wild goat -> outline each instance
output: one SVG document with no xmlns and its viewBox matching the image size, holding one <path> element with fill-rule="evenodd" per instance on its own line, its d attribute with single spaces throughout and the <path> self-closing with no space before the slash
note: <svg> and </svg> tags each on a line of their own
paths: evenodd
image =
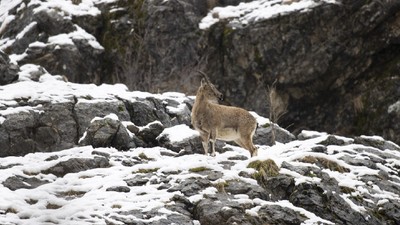
<svg viewBox="0 0 400 225">
<path fill-rule="evenodd" d="M 223 95 L 219 92 L 204 73 L 202 73 L 204 77 L 198 90 L 197 93 L 191 116 L 191 122 L 194 127 L 200 134 L 205 154 L 208 155 L 209 141 L 211 141 L 212 151 L 211 156 L 215 156 L 215 143 L 216 139 L 227 141 L 233 141 L 243 148 L 247 149 L 252 157 L 257 155 L 257 149 L 253 144 L 253 136 L 257 127 L 257 121 L 249 112 L 241 108 L 222 105 L 218 105 L 218 100 L 222 98 Z"/>
</svg>

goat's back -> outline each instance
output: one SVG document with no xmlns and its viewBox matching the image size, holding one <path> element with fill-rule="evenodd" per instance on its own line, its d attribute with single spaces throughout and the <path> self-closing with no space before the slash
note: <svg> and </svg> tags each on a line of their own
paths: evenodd
<svg viewBox="0 0 400 225">
<path fill-rule="evenodd" d="M 241 108 L 229 106 L 221 105 L 213 103 L 207 102 L 198 108 L 194 109 L 193 116 L 196 121 L 192 121 L 202 126 L 202 127 L 207 129 L 216 128 L 220 129 L 231 128 L 237 130 L 241 132 L 253 131 L 257 125 L 256 119 L 247 111 Z"/>
</svg>

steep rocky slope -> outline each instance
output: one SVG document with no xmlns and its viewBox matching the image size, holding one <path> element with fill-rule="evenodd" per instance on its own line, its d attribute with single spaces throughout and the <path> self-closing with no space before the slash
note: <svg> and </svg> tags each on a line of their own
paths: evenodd
<svg viewBox="0 0 400 225">
<path fill-rule="evenodd" d="M 217 143 L 217 157 L 203 155 L 198 133 L 190 128 L 190 108 L 193 103 L 193 98 L 180 93 L 151 94 L 144 92 L 130 92 L 124 84 L 110 85 L 79 84 L 67 82 L 60 76 L 51 75 L 40 66 L 29 64 L 21 66 L 18 80 L 11 84 L 0 86 L 0 210 L 0 223 L 5 225 L 18 224 L 161 224 L 191 224 L 195 225 L 236 224 L 262 225 L 267 224 L 382 224 L 393 225 L 399 222 L 400 196 L 400 147 L 394 143 L 377 136 L 362 136 L 351 138 L 310 131 L 302 131 L 297 137 L 277 126 L 276 131 L 277 144 L 273 146 L 270 121 L 253 113 L 260 125 L 255 136 L 255 142 L 259 148 L 259 156 L 250 158 L 247 150 L 222 142 Z"/>
<path fill-rule="evenodd" d="M 1 4 L 0 48 L 19 66 L 29 63 L 40 65 L 53 74 L 65 75 L 70 81 L 84 83 L 123 82 L 132 90 L 142 90 L 154 92 L 177 91 L 193 95 L 198 83 L 197 70 L 205 70 L 226 96 L 227 103 L 252 109 L 263 115 L 269 115 L 270 108 L 266 90 L 276 81 L 277 94 L 275 99 L 288 111 L 281 119 L 282 125 L 294 132 L 304 129 L 316 129 L 344 135 L 377 134 L 399 143 L 400 120 L 399 99 L 399 12 L 400 2 L 392 0 L 355 1 L 351 0 L 305 0 L 297 1 L 263 0 L 252 1 L 230 0 L 205 1 L 201 0 L 161 0 L 147 1 L 131 0 L 41 1 L 3 0 Z"/>
</svg>

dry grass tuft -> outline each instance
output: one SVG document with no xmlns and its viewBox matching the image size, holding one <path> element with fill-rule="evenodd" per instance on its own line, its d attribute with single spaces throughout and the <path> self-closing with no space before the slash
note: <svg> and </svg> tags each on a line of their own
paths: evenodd
<svg viewBox="0 0 400 225">
<path fill-rule="evenodd" d="M 190 168 L 189 171 L 191 172 L 195 172 L 196 173 L 205 171 L 210 170 L 209 168 L 205 167 L 197 167 L 193 168 Z"/>
<path fill-rule="evenodd" d="M 319 157 L 310 156 L 306 156 L 301 159 L 298 161 L 306 163 L 315 164 L 320 167 L 334 171 L 341 172 L 339 173 L 349 172 L 349 169 L 346 168 L 333 161 L 329 160 L 325 158 Z"/>
<path fill-rule="evenodd" d="M 212 185 L 217 189 L 219 193 L 226 193 L 225 188 L 227 185 L 228 187 L 228 183 L 224 181 L 221 182 L 219 182 Z"/>
<path fill-rule="evenodd" d="M 49 203 L 46 205 L 46 209 L 58 209 L 62 207 L 62 206 L 55 204 Z"/>
<path fill-rule="evenodd" d="M 252 175 L 254 179 L 258 180 L 257 181 L 262 183 L 263 182 L 269 177 L 274 177 L 278 175 L 279 175 L 279 168 L 273 160 L 269 159 L 268 160 L 260 161 L 262 160 L 257 160 L 250 163 L 248 163 L 250 164 L 246 167 L 255 169 L 258 172 L 256 172 Z"/>
<path fill-rule="evenodd" d="M 139 169 L 138 171 L 132 172 L 135 173 L 151 173 L 156 172 L 161 168 L 152 168 L 148 169 Z"/>
</svg>

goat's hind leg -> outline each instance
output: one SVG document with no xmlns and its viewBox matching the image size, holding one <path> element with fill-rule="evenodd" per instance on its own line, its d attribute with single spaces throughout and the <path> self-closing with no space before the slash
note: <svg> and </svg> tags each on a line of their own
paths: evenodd
<svg viewBox="0 0 400 225">
<path fill-rule="evenodd" d="M 234 141 L 241 146 L 243 148 L 244 148 L 250 152 L 251 157 L 259 155 L 258 154 L 258 150 L 254 145 L 252 139 L 252 137 L 247 137 L 249 138 L 242 138 L 239 140 Z"/>
</svg>

